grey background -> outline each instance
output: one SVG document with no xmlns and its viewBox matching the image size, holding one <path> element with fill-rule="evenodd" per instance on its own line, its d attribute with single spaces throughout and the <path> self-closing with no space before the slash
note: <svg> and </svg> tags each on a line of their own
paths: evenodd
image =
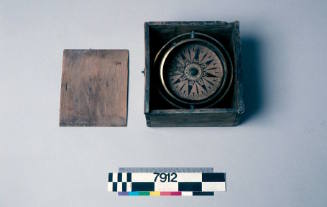
<svg viewBox="0 0 327 207">
<path fill-rule="evenodd" d="M 297 0 L 251 1 L 222 0 L 218 1 L 195 0 L 133 1 L 26 1 L 0 0 L 0 127 L 0 206 L 52 207 L 79 206 L 213 206 L 294 206 L 298 207 L 317 206 L 326 206 L 327 145 L 326 94 L 327 5 L 326 1 L 301 1 Z M 144 66 L 144 37 L 143 22 L 149 20 L 155 21 L 178 20 L 239 20 L 241 24 L 241 33 L 243 44 L 243 67 L 246 78 L 248 113 L 246 121 L 238 127 L 226 128 L 146 128 L 143 112 L 144 78 L 140 72 Z M 130 50 L 130 75 L 129 116 L 127 128 L 59 128 L 59 106 L 62 54 L 63 48 L 125 48 Z M 106 172 L 117 170 L 119 166 L 188 166 L 192 167 L 211 166 L 217 171 L 227 172 L 229 191 L 217 193 L 214 197 L 190 198 L 137 198 L 119 197 L 115 194 L 106 192 Z"/>
</svg>

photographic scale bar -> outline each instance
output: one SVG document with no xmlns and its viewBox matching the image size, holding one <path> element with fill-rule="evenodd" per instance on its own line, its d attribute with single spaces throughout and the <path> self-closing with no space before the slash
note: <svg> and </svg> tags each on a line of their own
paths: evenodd
<svg viewBox="0 0 327 207">
<path fill-rule="evenodd" d="M 179 192 L 181 191 L 173 192 L 167 192 L 149 191 L 142 191 L 138 192 L 118 192 L 118 195 L 121 196 L 213 196 L 214 194 L 214 192 Z"/>
<path fill-rule="evenodd" d="M 219 173 L 211 172 L 213 173 L 190 172 L 191 173 L 183 172 L 180 173 L 176 172 L 167 173 L 161 172 L 162 173 L 154 172 L 120 172 L 116 173 L 109 173 L 108 178 L 108 191 L 113 192 L 205 192 L 224 191 L 226 190 L 225 183 L 225 173 Z"/>
<path fill-rule="evenodd" d="M 199 172 L 195 173 L 179 173 L 175 172 L 169 173 L 159 173 L 155 172 L 143 173 L 121 172 L 117 172 L 119 173 L 109 173 L 108 176 L 108 182 L 163 182 L 225 182 L 225 173 L 215 173 L 217 172 L 209 173 L 203 173 Z"/>
</svg>

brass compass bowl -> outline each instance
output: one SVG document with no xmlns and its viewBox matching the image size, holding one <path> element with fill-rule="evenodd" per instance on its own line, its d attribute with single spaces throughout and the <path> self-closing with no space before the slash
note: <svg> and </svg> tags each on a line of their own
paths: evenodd
<svg viewBox="0 0 327 207">
<path fill-rule="evenodd" d="M 163 98 L 173 105 L 179 108 L 203 108 L 212 106 L 222 100 L 230 88 L 233 78 L 233 66 L 229 54 L 222 44 L 215 39 L 205 34 L 194 32 L 179 35 L 168 41 L 160 50 L 157 54 L 154 62 L 155 68 L 159 71 L 160 87 L 159 91 Z"/>
</svg>

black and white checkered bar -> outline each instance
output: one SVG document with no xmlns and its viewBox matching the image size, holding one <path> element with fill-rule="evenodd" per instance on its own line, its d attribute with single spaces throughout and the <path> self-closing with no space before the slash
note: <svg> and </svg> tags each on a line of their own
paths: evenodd
<svg viewBox="0 0 327 207">
<path fill-rule="evenodd" d="M 199 172 L 183 173 L 176 173 L 176 182 L 160 182 L 160 180 L 154 182 L 156 174 L 152 172 L 147 173 L 118 172 L 120 173 L 109 173 L 108 178 L 108 191 L 119 192 L 126 192 L 149 191 L 159 191 L 163 192 L 178 191 L 206 192 L 219 191 L 225 191 L 225 173 L 203 173 Z"/>
</svg>

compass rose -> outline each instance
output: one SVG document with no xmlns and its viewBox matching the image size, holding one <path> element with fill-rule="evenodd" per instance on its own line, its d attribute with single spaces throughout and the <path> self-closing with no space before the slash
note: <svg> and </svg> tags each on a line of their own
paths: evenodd
<svg viewBox="0 0 327 207">
<path fill-rule="evenodd" d="M 197 43 L 192 43 L 190 44 L 183 45 L 177 48 L 173 56 L 167 60 L 167 65 L 166 69 L 168 78 L 167 79 L 169 89 L 178 97 L 186 100 L 199 101 L 203 100 L 209 97 L 214 94 L 221 85 L 223 79 L 224 73 L 223 66 L 221 61 L 217 54 L 209 48 L 201 44 Z"/>
</svg>

